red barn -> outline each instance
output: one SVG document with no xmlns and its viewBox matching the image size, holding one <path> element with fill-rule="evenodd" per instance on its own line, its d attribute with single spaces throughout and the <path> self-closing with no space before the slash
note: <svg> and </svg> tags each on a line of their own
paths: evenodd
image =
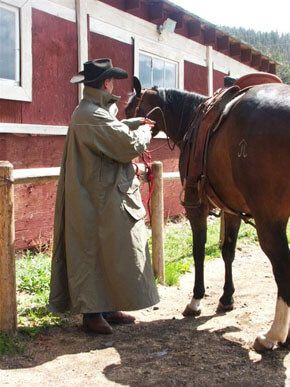
<svg viewBox="0 0 290 387">
<path fill-rule="evenodd" d="M 82 68 L 82 63 L 89 59 L 100 57 L 111 57 L 114 65 L 124 68 L 129 72 L 129 79 L 118 83 L 116 93 L 123 97 L 119 106 L 121 117 L 128 93 L 132 90 L 132 74 L 139 76 L 144 86 L 157 85 L 167 87 L 174 87 L 209 95 L 216 89 L 222 86 L 225 74 L 236 77 L 259 70 L 275 73 L 277 64 L 253 48 L 220 30 L 210 23 L 168 1 L 130 0 L 110 0 L 106 1 L 88 0 L 0 0 L 0 158 L 11 162 L 15 169 L 59 166 L 70 116 L 79 100 L 78 87 L 69 83 L 70 78 Z M 24 184 L 16 187 L 16 248 L 22 248 L 51 240 L 56 182 L 41 184 Z M 163 161 L 165 172 L 177 171 L 178 151 L 170 152 L 163 135 L 152 141 L 153 159 Z M 180 187 L 179 181 L 165 182 L 165 216 L 180 214 L 182 210 L 178 202 Z"/>
</svg>

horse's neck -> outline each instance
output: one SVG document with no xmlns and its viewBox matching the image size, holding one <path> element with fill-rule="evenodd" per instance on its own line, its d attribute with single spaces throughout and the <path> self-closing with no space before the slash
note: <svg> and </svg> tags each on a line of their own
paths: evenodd
<svg viewBox="0 0 290 387">
<path fill-rule="evenodd" d="M 205 101 L 206 97 L 195 93 L 183 92 L 178 90 L 164 89 L 160 89 L 159 94 L 162 100 L 163 100 L 167 134 L 170 139 L 177 144 L 182 140 L 190 125 L 194 117 L 195 111 L 199 104 Z"/>
</svg>

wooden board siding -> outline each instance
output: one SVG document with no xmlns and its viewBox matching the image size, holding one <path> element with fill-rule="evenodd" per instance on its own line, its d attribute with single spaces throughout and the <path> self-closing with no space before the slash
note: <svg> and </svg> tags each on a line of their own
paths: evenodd
<svg viewBox="0 0 290 387">
<path fill-rule="evenodd" d="M 4 100 L 0 99 L 0 122 L 13 123 L 21 123 L 22 120 L 21 111 L 22 102 L 8 100 Z"/>
<path fill-rule="evenodd" d="M 16 169 L 49 167 L 58 167 L 60 164 L 65 140 L 65 136 L 36 136 L 24 135 L 0 134 L 0 155 L 2 160 L 9 160 Z"/>
<path fill-rule="evenodd" d="M 4 100 L 0 100 L 0 122 L 19 122 L 33 124 L 46 124 L 65 125 L 67 124 L 71 114 L 78 102 L 77 91 L 77 87 L 69 83 L 71 76 L 77 72 L 77 35 L 75 23 L 48 14 L 38 10 L 32 9 L 32 42 L 33 64 L 33 93 L 32 102 L 15 102 Z"/>
<path fill-rule="evenodd" d="M 42 184 L 23 184 L 15 187 L 15 215 L 16 223 L 15 227 L 16 245 L 16 249 L 21 249 L 29 247 L 37 247 L 52 241 L 52 235 L 56 187 L 57 183 L 52 181 Z"/>
<path fill-rule="evenodd" d="M 213 73 L 213 91 L 215 91 L 220 88 L 223 88 L 224 86 L 224 77 L 228 75 L 226 74 L 216 70 L 214 70 Z"/>
<path fill-rule="evenodd" d="M 207 68 L 196 64 L 185 61 L 184 64 L 184 89 L 190 91 L 191 91 L 205 95 L 207 95 Z"/>
<path fill-rule="evenodd" d="M 124 109 L 128 100 L 128 92 L 132 91 L 133 63 L 133 46 L 101 35 L 96 33 L 91 32 L 89 40 L 89 58 L 92 59 L 106 57 L 112 58 L 113 66 L 122 68 L 128 72 L 128 79 L 118 80 L 114 80 L 115 87 L 113 93 L 122 97 L 118 104 L 119 112 L 119 117 L 124 119 Z"/>
</svg>

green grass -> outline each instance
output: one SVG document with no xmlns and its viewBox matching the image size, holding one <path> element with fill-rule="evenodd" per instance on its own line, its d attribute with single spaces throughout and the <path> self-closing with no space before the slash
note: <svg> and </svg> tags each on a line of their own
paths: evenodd
<svg viewBox="0 0 290 387">
<path fill-rule="evenodd" d="M 172 222 L 167 224 L 165 228 L 165 269 L 166 285 L 170 286 L 179 284 L 180 277 L 191 269 L 193 265 L 192 248 L 192 233 L 189 223 L 185 218 L 180 221 L 175 223 Z M 210 217 L 208 224 L 207 237 L 207 241 L 205 249 L 205 256 L 206 260 L 213 259 L 221 256 L 219 245 L 220 223 L 220 219 L 211 219 Z M 246 224 L 242 224 L 239 234 L 238 243 L 257 243 L 257 239 L 256 230 L 250 225 Z"/>
<path fill-rule="evenodd" d="M 16 263 L 18 297 L 18 324 L 21 331 L 32 337 L 43 331 L 47 327 L 53 325 L 58 325 L 63 323 L 63 319 L 49 312 L 46 307 L 49 295 L 50 271 L 51 258 L 50 255 L 42 253 L 35 255 L 28 251 Z"/>
<path fill-rule="evenodd" d="M 180 222 L 174 223 L 168 223 L 165 228 L 165 270 L 166 284 L 169 286 L 178 285 L 180 277 L 186 272 L 190 271 L 193 265 L 192 248 L 192 235 L 189 223 L 186 219 L 182 219 Z M 207 233 L 207 241 L 205 249 L 205 259 L 207 260 L 216 258 L 222 256 L 219 247 L 220 220 L 215 218 L 209 218 Z M 256 230 L 252 225 L 242 222 L 238 237 L 237 247 L 242 244 L 258 243 L 258 239 Z M 290 221 L 287 227 L 287 233 L 288 243 L 290 243 Z"/>
<path fill-rule="evenodd" d="M 34 254 L 28 251 L 16 260 L 17 305 L 18 319 L 18 332 L 16 336 L 9 336 L 5 334 L 0 334 L 0 355 L 14 355 L 23 352 L 27 342 L 31 340 L 44 331 L 50 326 L 64 324 L 67 320 L 49 312 L 46 307 L 48 300 L 49 292 L 50 270 L 51 257 L 47 254 L 42 253 Z"/>
</svg>

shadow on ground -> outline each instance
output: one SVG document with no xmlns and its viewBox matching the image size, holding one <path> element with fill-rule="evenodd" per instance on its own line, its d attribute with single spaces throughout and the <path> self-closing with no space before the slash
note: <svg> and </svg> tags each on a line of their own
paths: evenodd
<svg viewBox="0 0 290 387">
<path fill-rule="evenodd" d="M 225 337 L 239 330 L 235 327 L 228 327 L 224 329 L 214 330 L 203 329 L 203 324 L 217 315 L 197 317 L 196 318 L 159 320 L 148 322 L 143 322 L 135 325 L 115 327 L 113 335 L 105 336 L 89 336 L 83 333 L 76 325 L 63 328 L 51 328 L 30 345 L 26 353 L 13 357 L 3 357 L 0 361 L 0 369 L 18 369 L 34 367 L 50 362 L 64 355 L 91 353 L 91 367 L 100 367 L 100 371 L 104 376 L 104 386 L 107 381 L 125 385 L 160 386 L 189 385 L 214 386 L 219 385 L 254 386 L 284 386 L 286 378 L 286 370 L 282 362 L 289 352 L 288 348 L 281 348 L 251 359 L 250 350 L 243 344 Z M 105 363 L 99 362 L 101 356 L 108 356 L 106 351 L 112 347 L 118 354 L 117 358 L 107 359 Z M 77 372 L 82 373 L 81 364 Z M 78 367 L 78 363 L 71 366 Z"/>
</svg>

